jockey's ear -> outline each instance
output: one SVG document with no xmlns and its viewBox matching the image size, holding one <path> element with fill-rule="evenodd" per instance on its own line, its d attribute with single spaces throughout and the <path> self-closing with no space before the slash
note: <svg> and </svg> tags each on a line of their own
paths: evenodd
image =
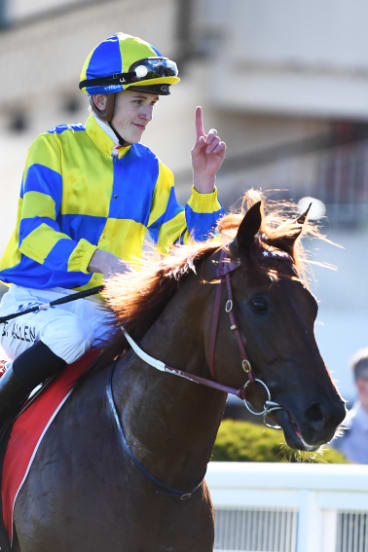
<svg viewBox="0 0 368 552">
<path fill-rule="evenodd" d="M 107 102 L 107 95 L 105 94 L 95 94 L 94 96 L 93 94 L 91 99 L 93 103 L 97 108 L 98 110 L 103 112 L 105 110 Z"/>
<path fill-rule="evenodd" d="M 262 213 L 261 211 L 262 203 L 263 202 L 259 201 L 249 208 L 244 217 L 239 227 L 237 235 L 235 240 L 237 244 L 240 253 L 243 252 L 245 253 L 253 242 L 255 236 L 259 230 L 261 226 L 262 220 Z"/>
</svg>

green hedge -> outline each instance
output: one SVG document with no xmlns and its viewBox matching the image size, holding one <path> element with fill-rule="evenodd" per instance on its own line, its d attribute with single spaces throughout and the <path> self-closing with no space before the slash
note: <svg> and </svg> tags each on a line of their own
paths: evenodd
<svg viewBox="0 0 368 552">
<path fill-rule="evenodd" d="M 282 431 L 273 430 L 266 427 L 248 422 L 225 419 L 220 426 L 214 448 L 212 459 L 214 461 L 233 461 L 256 462 L 301 462 L 324 463 L 349 463 L 343 455 L 330 447 L 326 446 L 322 447 L 319 451 L 310 453 L 292 450 L 286 445 Z"/>
</svg>

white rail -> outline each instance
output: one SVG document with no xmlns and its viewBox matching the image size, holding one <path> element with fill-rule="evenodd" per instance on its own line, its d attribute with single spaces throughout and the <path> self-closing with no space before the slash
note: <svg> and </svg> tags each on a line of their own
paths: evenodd
<svg viewBox="0 0 368 552">
<path fill-rule="evenodd" d="M 229 463 L 214 463 L 209 464 L 207 479 L 216 513 L 215 550 L 231 552 L 368 552 L 368 466 L 325 464 Z"/>
</svg>

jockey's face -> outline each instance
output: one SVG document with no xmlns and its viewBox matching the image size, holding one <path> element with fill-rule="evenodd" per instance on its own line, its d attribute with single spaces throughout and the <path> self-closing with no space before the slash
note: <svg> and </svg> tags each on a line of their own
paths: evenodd
<svg viewBox="0 0 368 552">
<path fill-rule="evenodd" d="M 153 108 L 155 104 L 159 99 L 157 95 L 138 91 L 133 88 L 123 92 L 118 93 L 116 97 L 114 114 L 111 122 L 113 127 L 126 142 L 133 144 L 139 142 L 144 131 L 147 125 L 152 119 Z M 104 108 L 103 104 L 106 99 L 105 95 L 96 95 L 95 100 L 96 106 Z"/>
<path fill-rule="evenodd" d="M 159 99 L 157 95 L 149 93 L 134 91 L 134 88 L 117 94 L 114 115 L 112 121 L 112 125 L 127 142 L 131 143 L 135 143 L 139 142 L 144 131 L 148 123 L 152 120 L 153 110 L 154 106 Z"/>
</svg>

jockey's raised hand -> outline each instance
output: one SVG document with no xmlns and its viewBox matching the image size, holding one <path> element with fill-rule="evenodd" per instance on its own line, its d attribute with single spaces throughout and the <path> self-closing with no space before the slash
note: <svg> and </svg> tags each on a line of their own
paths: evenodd
<svg viewBox="0 0 368 552">
<path fill-rule="evenodd" d="M 216 175 L 223 163 L 226 150 L 226 145 L 217 134 L 217 129 L 212 129 L 206 134 L 204 130 L 202 112 L 202 107 L 197 106 L 195 112 L 196 141 L 191 153 L 192 155 L 193 183 L 196 190 L 200 193 L 211 193 L 214 189 Z"/>
</svg>

